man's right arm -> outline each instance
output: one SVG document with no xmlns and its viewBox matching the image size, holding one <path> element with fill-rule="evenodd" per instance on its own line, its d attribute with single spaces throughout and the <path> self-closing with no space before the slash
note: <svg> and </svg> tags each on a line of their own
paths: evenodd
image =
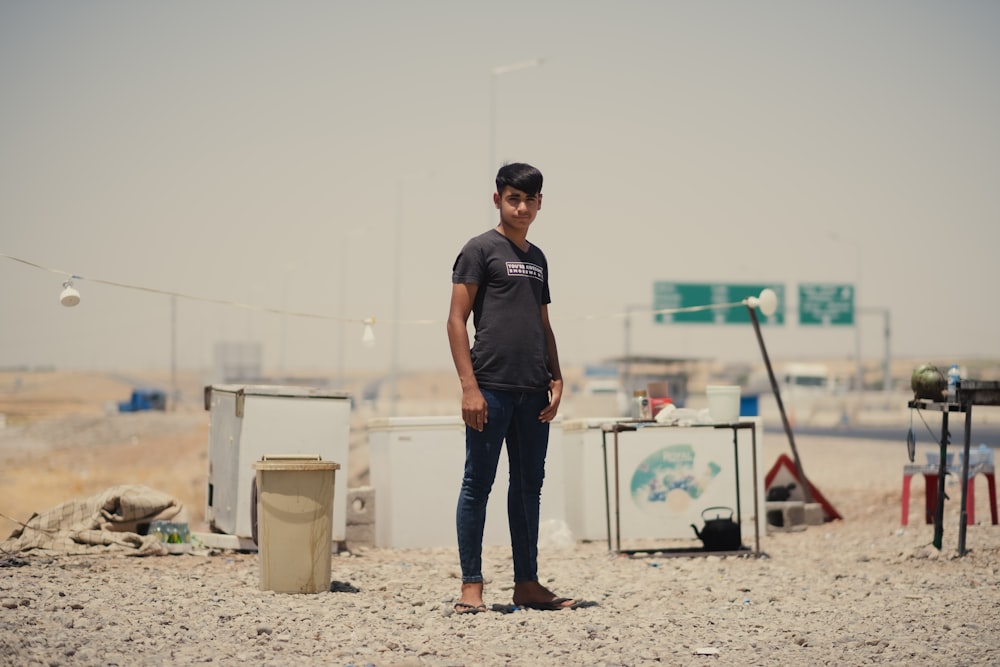
<svg viewBox="0 0 1000 667">
<path fill-rule="evenodd" d="M 478 289 L 476 284 L 453 284 L 447 327 L 450 349 L 459 378 L 462 390 L 462 411 L 463 421 L 469 426 L 482 432 L 487 420 L 488 410 L 474 374 L 472 365 L 467 324 Z"/>
</svg>

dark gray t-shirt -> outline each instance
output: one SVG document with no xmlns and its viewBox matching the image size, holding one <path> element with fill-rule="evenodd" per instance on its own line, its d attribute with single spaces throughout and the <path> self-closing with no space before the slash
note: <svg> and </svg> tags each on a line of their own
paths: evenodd
<svg viewBox="0 0 1000 667">
<path fill-rule="evenodd" d="M 494 228 L 469 240 L 458 255 L 453 267 L 452 282 L 456 284 L 476 284 L 478 289 L 472 312 L 475 334 L 471 355 L 474 373 L 481 388 L 510 391 L 540 391 L 548 389 L 551 376 L 548 367 L 548 353 L 541 313 L 542 306 L 550 303 L 547 263 L 544 253 L 532 244 L 525 253 Z"/>
</svg>

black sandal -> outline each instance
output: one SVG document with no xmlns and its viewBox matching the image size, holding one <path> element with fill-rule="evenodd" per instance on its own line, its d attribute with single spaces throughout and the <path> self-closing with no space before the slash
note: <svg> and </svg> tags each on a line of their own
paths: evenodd
<svg viewBox="0 0 1000 667">
<path fill-rule="evenodd" d="M 458 602 L 454 604 L 454 614 L 475 614 L 487 611 L 485 604 L 478 605 L 474 605 L 462 602 Z"/>
</svg>

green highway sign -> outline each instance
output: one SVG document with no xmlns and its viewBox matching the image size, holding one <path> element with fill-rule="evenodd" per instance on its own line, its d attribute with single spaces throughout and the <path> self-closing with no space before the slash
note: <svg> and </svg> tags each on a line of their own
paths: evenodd
<svg viewBox="0 0 1000 667">
<path fill-rule="evenodd" d="M 758 311 L 758 318 L 761 324 L 784 324 L 784 285 L 701 283 L 680 283 L 657 281 L 654 285 L 653 307 L 655 311 L 737 303 L 751 296 L 758 296 L 763 289 L 768 288 L 774 290 L 778 298 L 778 310 L 770 317 L 766 317 Z M 726 307 L 671 313 L 655 313 L 655 322 L 660 323 L 742 324 L 751 322 L 749 312 L 743 304 L 730 307 Z"/>
<path fill-rule="evenodd" d="M 799 325 L 853 325 L 855 308 L 855 287 L 850 284 L 811 283 L 799 285 Z"/>
</svg>

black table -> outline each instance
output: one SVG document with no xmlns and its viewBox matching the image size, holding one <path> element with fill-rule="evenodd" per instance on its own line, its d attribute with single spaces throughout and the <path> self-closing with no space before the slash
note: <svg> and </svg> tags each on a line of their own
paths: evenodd
<svg viewBox="0 0 1000 667">
<path fill-rule="evenodd" d="M 1000 382 L 990 381 L 966 380 L 959 383 L 954 402 L 944 402 L 925 399 L 915 399 L 908 402 L 908 407 L 921 410 L 936 411 L 941 413 L 940 457 L 937 484 L 937 504 L 934 517 L 934 546 L 940 550 L 942 546 L 943 536 L 943 518 L 945 494 L 945 477 L 947 473 L 947 448 L 950 443 L 950 434 L 948 430 L 949 414 L 956 412 L 964 413 L 965 421 L 960 506 L 960 517 L 958 533 L 958 554 L 963 557 L 966 553 L 967 505 L 969 462 L 971 443 L 972 405 L 1000 405 Z"/>
</svg>

